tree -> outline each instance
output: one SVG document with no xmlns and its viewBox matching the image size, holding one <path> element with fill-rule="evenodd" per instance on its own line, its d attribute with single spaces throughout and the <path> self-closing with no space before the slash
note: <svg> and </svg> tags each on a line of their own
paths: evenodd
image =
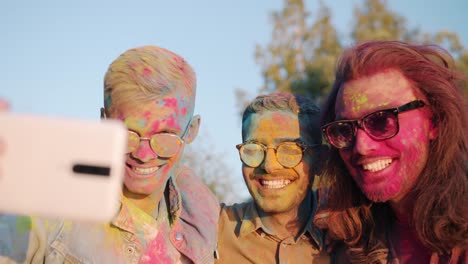
<svg viewBox="0 0 468 264">
<path fill-rule="evenodd" d="M 380 40 L 401 40 L 410 41 L 413 34 L 409 34 L 406 26 L 406 22 L 405 18 L 389 10 L 385 0 L 365 0 L 364 4 L 361 7 L 357 6 L 354 9 L 354 17 L 356 18 L 353 29 L 351 33 L 351 36 L 354 42 L 358 42 L 377 39 Z"/>
<path fill-rule="evenodd" d="M 336 31 L 331 22 L 331 11 L 320 2 L 317 19 L 313 24 L 308 24 L 309 13 L 305 11 L 304 1 L 300 0 L 286 0 L 285 8 L 280 12 L 273 12 L 272 17 L 274 28 L 272 34 L 272 42 L 263 48 L 257 44 L 255 55 L 257 63 L 260 64 L 265 82 L 259 93 L 267 93 L 275 91 L 292 91 L 314 97 L 318 97 L 326 91 L 333 79 L 334 65 L 341 48 Z"/>
<path fill-rule="evenodd" d="M 232 174 L 233 169 L 230 168 L 218 157 L 223 156 L 219 153 L 212 152 L 214 148 L 202 139 L 209 138 L 207 135 L 198 137 L 192 144 L 186 146 L 183 156 L 183 164 L 193 169 L 196 175 L 202 178 L 204 182 L 215 195 L 220 202 L 232 203 L 233 201 L 239 197 L 234 197 L 234 194 L 233 190 L 235 186 Z"/>
<path fill-rule="evenodd" d="M 264 85 L 259 89 L 259 93 L 278 91 L 290 91 L 307 95 L 319 102 L 330 90 L 334 76 L 334 69 L 342 49 L 343 40 L 339 38 L 336 30 L 331 23 L 332 13 L 320 0 L 314 22 L 309 23 L 310 13 L 306 11 L 303 0 L 286 0 L 283 10 L 272 14 L 273 23 L 272 40 L 266 47 L 256 46 L 255 52 L 256 62 L 260 65 L 262 75 L 264 79 Z M 461 43 L 456 33 L 445 31 L 433 33 L 423 33 L 417 28 L 412 29 L 408 28 L 405 18 L 389 9 L 386 0 L 363 0 L 362 5 L 356 5 L 353 12 L 355 19 L 348 39 L 355 43 L 370 40 L 399 40 L 416 43 L 431 43 L 441 45 L 452 53 L 460 70 L 468 74 L 468 51 Z M 237 95 L 241 95 L 245 98 L 245 92 L 237 91 Z M 464 92 L 468 96 L 468 88 L 465 83 Z"/>
</svg>

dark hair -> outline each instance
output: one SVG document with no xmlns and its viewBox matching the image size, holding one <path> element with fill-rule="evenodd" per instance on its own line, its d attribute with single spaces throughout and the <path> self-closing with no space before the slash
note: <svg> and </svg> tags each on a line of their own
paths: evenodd
<svg viewBox="0 0 468 264">
<path fill-rule="evenodd" d="M 415 89 L 424 94 L 427 99 L 433 116 L 432 120 L 437 129 L 437 137 L 430 144 L 428 160 L 426 165 L 411 191 L 416 196 L 412 219 L 419 239 L 428 248 L 440 254 L 448 253 L 455 247 L 467 248 L 468 211 L 466 207 L 468 203 L 468 184 L 467 177 L 468 165 L 467 154 L 468 118 L 467 103 L 461 92 L 461 87 L 467 80 L 466 76 L 454 69 L 453 59 L 447 51 L 435 45 L 413 45 L 396 41 L 372 41 L 360 44 L 345 50 L 337 65 L 336 78 L 329 96 L 323 108 L 322 125 L 335 120 L 335 104 L 338 92 L 345 82 L 374 74 L 389 69 L 395 69 L 402 73 L 404 77 L 410 81 Z M 328 227 L 335 235 L 351 245 L 358 243 L 364 236 L 368 236 L 378 217 L 389 210 L 386 205 L 372 205 L 353 181 L 336 149 L 332 149 L 323 177 L 332 183 L 328 204 L 324 210 L 328 215 Z"/>
<path fill-rule="evenodd" d="M 257 96 L 245 109 L 242 118 L 242 122 L 243 126 L 242 131 L 242 137 L 245 138 L 245 130 L 244 123 L 250 115 L 267 111 L 287 111 L 298 115 L 300 119 L 304 122 L 301 126 L 307 126 L 307 130 L 309 133 L 308 137 L 316 143 L 321 143 L 321 132 L 319 124 L 320 113 L 320 109 L 310 98 L 303 96 L 285 92 L 279 92 L 266 95 Z"/>
</svg>

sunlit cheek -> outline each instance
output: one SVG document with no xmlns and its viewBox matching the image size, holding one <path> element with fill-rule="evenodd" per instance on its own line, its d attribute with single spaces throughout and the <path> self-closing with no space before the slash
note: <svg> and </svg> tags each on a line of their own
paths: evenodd
<svg viewBox="0 0 468 264">
<path fill-rule="evenodd" d="M 405 195 L 413 186 L 426 164 L 428 155 L 428 140 L 421 131 L 425 129 L 414 128 L 411 130 L 407 130 L 409 134 L 400 136 L 400 150 L 401 154 L 400 161 L 400 168 L 399 173 L 392 181 L 390 187 L 394 187 L 395 191 L 397 188 L 401 195 Z M 389 188 L 387 191 L 392 192 L 394 188 Z"/>
<path fill-rule="evenodd" d="M 304 158 L 300 163 L 296 165 L 293 169 L 298 175 L 309 175 L 309 173 L 314 173 L 310 171 L 313 162 L 312 160 L 308 158 Z"/>
<path fill-rule="evenodd" d="M 250 192 L 256 193 L 256 190 L 254 182 L 255 182 L 255 177 L 254 179 L 253 173 L 254 169 L 250 167 L 243 165 L 242 168 L 243 177 L 246 185 Z"/>
<path fill-rule="evenodd" d="M 168 162 L 168 164 L 162 168 L 162 174 L 165 175 L 169 174 L 169 173 L 173 167 L 173 163 L 172 162 Z"/>
<path fill-rule="evenodd" d="M 166 161 L 166 165 L 162 167 L 162 171 L 163 175 L 167 175 L 171 173 L 171 170 L 173 170 L 179 162 L 183 151 L 183 148 L 181 148 L 178 153 L 170 158 Z"/>
<path fill-rule="evenodd" d="M 413 141 L 412 144 L 408 143 L 408 147 L 405 156 L 405 169 L 409 171 L 410 170 L 412 170 L 416 168 L 420 168 L 424 166 L 427 160 L 427 151 L 428 147 L 426 142 L 422 141 Z"/>
<path fill-rule="evenodd" d="M 251 168 L 247 166 L 243 165 L 242 167 L 242 171 L 244 179 L 247 182 L 245 183 L 249 183 L 252 179 L 253 181 L 253 175 L 252 171 L 253 172 L 252 168 Z"/>
</svg>

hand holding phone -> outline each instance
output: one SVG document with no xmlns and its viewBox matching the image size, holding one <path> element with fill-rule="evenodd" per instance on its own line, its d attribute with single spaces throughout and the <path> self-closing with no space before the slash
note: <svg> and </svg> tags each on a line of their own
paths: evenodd
<svg viewBox="0 0 468 264">
<path fill-rule="evenodd" d="M 127 142 L 127 131 L 123 124 L 114 120 L 92 121 L 0 112 L 0 142 L 0 184 L 0 213 L 7 213 L 55 217 L 64 219 L 90 221 L 108 221 L 117 213 L 121 191 Z"/>
</svg>

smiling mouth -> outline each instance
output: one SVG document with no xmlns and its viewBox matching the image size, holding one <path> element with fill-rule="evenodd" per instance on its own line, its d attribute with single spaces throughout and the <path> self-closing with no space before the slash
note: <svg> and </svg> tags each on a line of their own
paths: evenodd
<svg viewBox="0 0 468 264">
<path fill-rule="evenodd" d="M 260 179 L 259 181 L 261 185 L 267 189 L 280 189 L 285 187 L 289 185 L 292 181 L 290 180 L 284 179 L 268 180 L 264 179 Z"/>
<path fill-rule="evenodd" d="M 368 163 L 362 165 L 363 170 L 374 172 L 376 172 L 384 169 L 388 167 L 392 163 L 392 159 L 382 159 L 384 160 L 379 160 L 369 163 Z"/>
<path fill-rule="evenodd" d="M 139 167 L 133 166 L 129 164 L 126 165 L 131 169 L 132 173 L 133 172 L 140 175 L 147 176 L 145 175 L 150 175 L 157 171 L 160 167 L 158 166 L 151 167 L 147 167 L 143 168 L 144 167 Z"/>
</svg>

